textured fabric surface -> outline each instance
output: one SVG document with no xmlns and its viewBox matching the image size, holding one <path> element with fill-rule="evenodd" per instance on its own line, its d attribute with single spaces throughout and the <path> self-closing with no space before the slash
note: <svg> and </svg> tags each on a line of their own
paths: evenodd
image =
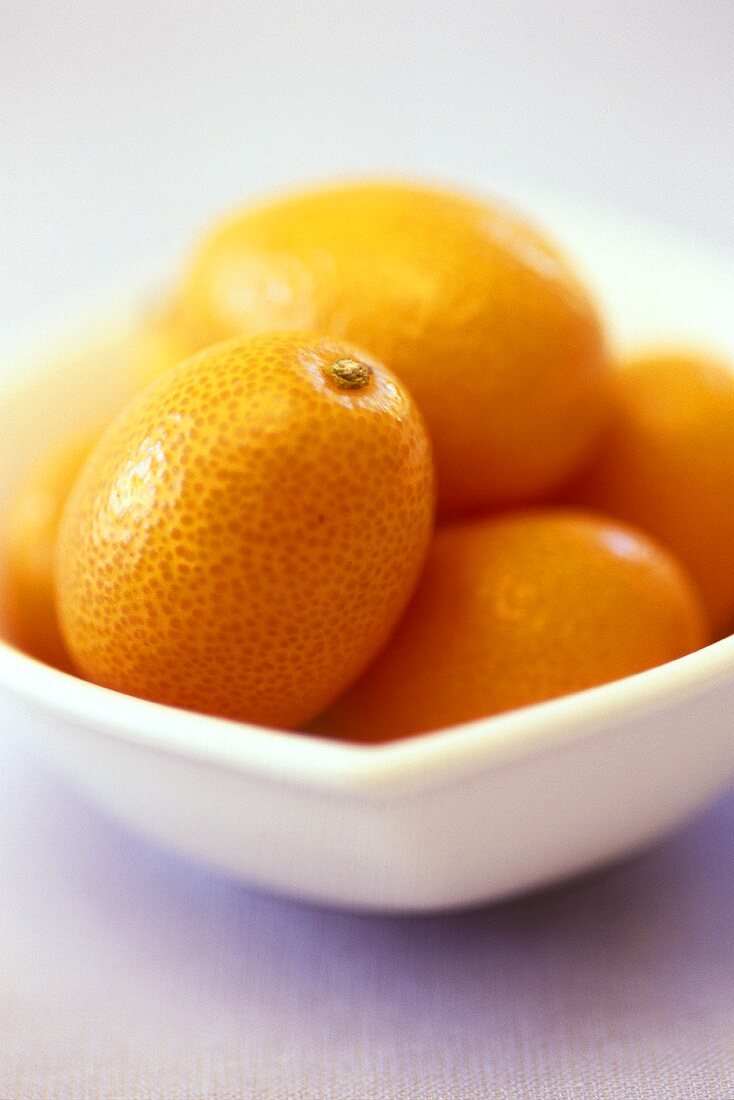
<svg viewBox="0 0 734 1100">
<path fill-rule="evenodd" d="M 730 796 L 645 857 L 550 893 L 483 911 L 416 919 L 349 916 L 264 897 L 149 847 L 84 804 L 26 750 L 21 731 L 5 728 L 0 743 L 0 1097 L 15 1100 L 200 1100 L 332 1100 L 517 1100 L 732 1100 L 734 1096 L 734 797 Z"/>
</svg>

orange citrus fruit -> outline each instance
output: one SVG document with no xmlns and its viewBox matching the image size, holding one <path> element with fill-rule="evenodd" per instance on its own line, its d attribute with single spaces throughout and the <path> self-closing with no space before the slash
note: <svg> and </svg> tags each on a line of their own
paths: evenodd
<svg viewBox="0 0 734 1100">
<path fill-rule="evenodd" d="M 391 632 L 414 587 L 432 534 L 433 478 L 429 439 L 413 402 L 389 371 L 347 344 L 318 336 L 288 333 L 238 340 L 210 348 L 167 372 L 139 394 L 110 427 L 90 457 L 64 511 L 57 549 L 57 597 L 64 636 L 80 672 L 97 683 L 159 702 L 273 726 L 296 726 L 317 714 L 363 670 Z"/>
<path fill-rule="evenodd" d="M 624 677 L 688 653 L 706 643 L 707 631 L 697 594 L 685 574 L 667 553 L 634 530 L 587 514 L 548 509 L 444 527 L 438 531 L 418 589 L 393 637 L 372 666 L 317 724 L 319 730 L 362 741 L 380 741 L 451 725 L 538 702 Z"/>
<path fill-rule="evenodd" d="M 240 334 L 274 330 L 310 329 L 351 340 L 386 363 L 411 391 L 429 426 L 437 465 L 439 505 L 443 514 L 456 514 L 502 504 L 539 499 L 572 475 L 596 438 L 606 407 L 606 356 L 601 321 L 587 291 L 570 264 L 543 235 L 505 207 L 446 190 L 405 183 L 364 182 L 304 191 L 244 210 L 216 225 L 194 254 L 182 280 L 178 307 L 193 342 L 199 346 Z"/>
<path fill-rule="evenodd" d="M 716 631 L 734 627 L 734 371 L 722 362 L 694 352 L 661 351 L 630 358 L 613 375 L 613 419 L 596 456 L 569 496 L 573 502 L 592 507 L 640 527 L 672 550 L 697 582 Z"/>
<path fill-rule="evenodd" d="M 55 607 L 54 560 L 56 537 L 62 511 L 75 480 L 99 433 L 86 434 L 68 440 L 34 465 L 16 491 L 5 519 L 5 559 L 4 580 L 8 639 L 32 656 L 67 671 L 72 667 L 60 633 Z"/>
</svg>

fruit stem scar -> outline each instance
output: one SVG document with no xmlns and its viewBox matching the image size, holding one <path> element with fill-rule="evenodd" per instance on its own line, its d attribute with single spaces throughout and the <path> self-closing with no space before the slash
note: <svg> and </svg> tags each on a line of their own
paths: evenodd
<svg viewBox="0 0 734 1100">
<path fill-rule="evenodd" d="M 364 388 L 369 382 L 372 376 L 372 369 L 369 365 L 350 358 L 345 358 L 337 361 L 324 368 L 329 380 L 342 389 L 356 390 Z"/>
</svg>

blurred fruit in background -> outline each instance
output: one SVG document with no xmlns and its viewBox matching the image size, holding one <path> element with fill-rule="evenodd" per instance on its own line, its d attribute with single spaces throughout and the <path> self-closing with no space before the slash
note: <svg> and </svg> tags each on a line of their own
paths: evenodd
<svg viewBox="0 0 734 1100">
<path fill-rule="evenodd" d="M 82 466 L 99 435 L 99 431 L 70 438 L 39 460 L 20 483 L 5 517 L 4 532 L 6 631 L 9 640 L 32 656 L 58 668 L 71 671 L 72 665 L 60 633 L 55 604 L 54 561 L 57 532 L 64 505 Z"/>
<path fill-rule="evenodd" d="M 571 490 L 568 499 L 636 525 L 673 551 L 696 580 L 717 634 L 734 626 L 734 374 L 730 366 L 704 353 L 670 349 L 629 357 L 613 373 L 611 424 L 591 464 Z"/>
<path fill-rule="evenodd" d="M 351 340 L 387 364 L 410 389 L 430 428 L 436 457 L 440 512 L 452 515 L 542 498 L 570 477 L 593 445 L 606 414 L 607 361 L 601 320 L 590 295 L 571 265 L 546 237 L 505 206 L 443 189 L 406 183 L 376 181 L 333 185 L 289 195 L 238 212 L 214 226 L 190 258 L 171 309 L 183 319 L 190 351 L 242 333 L 307 329 Z M 163 354 L 161 364 L 176 358 Z"/>
<path fill-rule="evenodd" d="M 627 676 L 681 656 L 705 644 L 710 635 L 696 590 L 669 553 L 632 529 L 585 513 L 547 509 L 446 526 L 438 531 L 419 586 L 398 629 L 371 668 L 316 725 L 317 730 L 356 740 L 376 742 L 444 727 L 560 696 Z"/>
</svg>

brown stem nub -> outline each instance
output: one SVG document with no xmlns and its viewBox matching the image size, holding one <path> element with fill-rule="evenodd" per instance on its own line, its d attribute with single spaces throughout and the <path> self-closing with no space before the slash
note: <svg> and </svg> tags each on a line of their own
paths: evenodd
<svg viewBox="0 0 734 1100">
<path fill-rule="evenodd" d="M 372 368 L 366 364 L 350 358 L 345 358 L 329 365 L 324 370 L 330 380 L 341 389 L 356 390 L 364 388 L 369 382 L 372 376 Z"/>
</svg>

